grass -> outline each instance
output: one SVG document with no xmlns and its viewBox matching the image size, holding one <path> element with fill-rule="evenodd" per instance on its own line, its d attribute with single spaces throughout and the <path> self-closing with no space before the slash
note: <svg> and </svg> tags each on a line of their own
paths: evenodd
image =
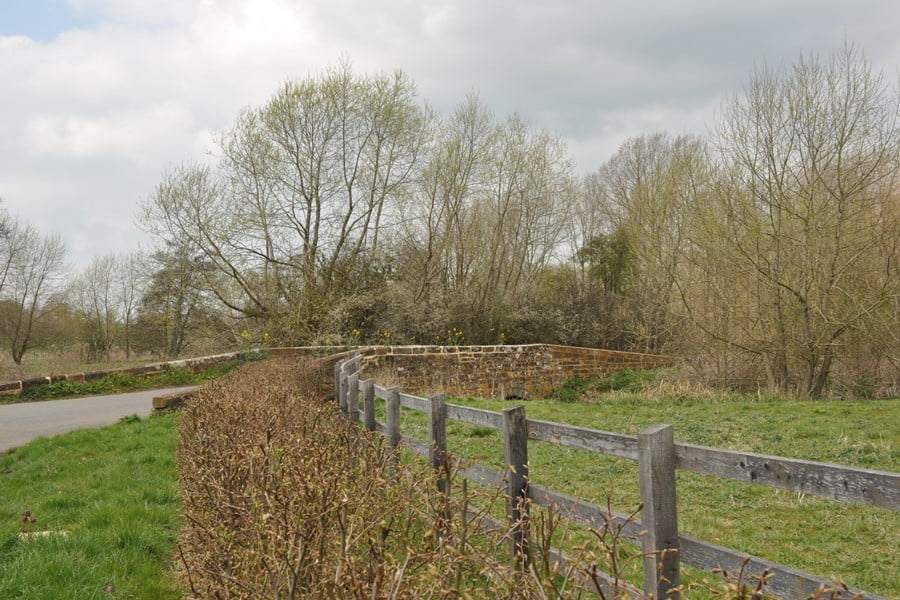
<svg viewBox="0 0 900 600">
<path fill-rule="evenodd" d="M 674 426 L 676 441 L 896 472 L 900 469 L 900 400 L 802 401 L 765 396 L 704 393 L 648 393 L 635 390 L 634 379 L 649 381 L 649 376 L 625 376 L 623 387 L 631 391 L 596 391 L 610 387 L 605 381 L 580 381 L 566 388 L 578 387 L 577 392 L 559 399 L 535 400 L 525 403 L 527 417 L 634 435 L 649 425 L 668 423 Z M 852 586 L 891 597 L 900 597 L 900 586 L 893 575 L 900 558 L 900 515 L 896 512 L 678 471 L 679 532 L 826 577 L 838 576 Z M 633 462 L 531 440 L 528 452 L 533 482 L 604 506 L 608 494 L 615 510 L 630 512 L 639 504 L 637 466 Z M 448 423 L 448 450 L 499 470 L 503 468 L 503 444 L 499 432 L 452 421 Z M 424 414 L 402 409 L 402 432 L 425 440 L 426 434 Z M 496 411 L 522 402 L 465 398 L 451 402 Z"/>
<path fill-rule="evenodd" d="M 165 365 L 162 371 L 151 375 L 138 377 L 127 373 L 112 373 L 96 380 L 79 382 L 61 381 L 29 387 L 17 395 L 0 396 L 0 405 L 6 404 L 93 395 L 102 395 L 149 389 L 189 385 L 197 385 L 222 376 L 249 361 L 263 358 L 262 354 L 249 354 L 244 357 L 214 365 L 207 369 L 196 373 L 185 367 Z"/>
<path fill-rule="evenodd" d="M 146 599 L 181 598 L 180 588 L 171 573 L 175 542 L 181 521 L 175 462 L 175 415 L 146 418 L 127 417 L 118 424 L 101 429 L 82 430 L 56 437 L 39 439 L 0 458 L 0 598 L 139 598 Z M 53 532 L 49 537 L 20 537 L 20 528 L 30 532 Z M 29 511 L 36 522 L 22 523 L 24 511 Z"/>
</svg>

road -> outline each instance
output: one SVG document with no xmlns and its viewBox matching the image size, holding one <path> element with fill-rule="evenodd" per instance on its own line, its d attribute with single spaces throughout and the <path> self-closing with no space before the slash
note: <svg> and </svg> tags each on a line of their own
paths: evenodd
<svg viewBox="0 0 900 600">
<path fill-rule="evenodd" d="M 24 444 L 40 436 L 51 436 L 77 429 L 103 426 L 117 422 L 121 417 L 134 414 L 147 417 L 152 411 L 152 399 L 157 396 L 189 390 L 197 386 L 148 390 L 122 394 L 0 405 L 0 455 L 11 449 Z"/>
</svg>

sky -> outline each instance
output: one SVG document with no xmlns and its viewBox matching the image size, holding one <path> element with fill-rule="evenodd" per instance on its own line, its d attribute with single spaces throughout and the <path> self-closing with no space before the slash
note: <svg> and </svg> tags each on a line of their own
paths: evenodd
<svg viewBox="0 0 900 600">
<path fill-rule="evenodd" d="M 5 207 L 47 233 L 59 233 L 67 244 L 70 266 L 81 269 L 97 256 L 151 247 L 151 240 L 137 227 L 135 215 L 167 169 L 185 162 L 210 159 L 216 133 L 229 127 L 241 108 L 262 105 L 283 81 L 315 74 L 347 57 L 359 74 L 403 70 L 416 82 L 420 97 L 445 115 L 472 90 L 499 116 L 518 111 L 535 126 L 552 129 L 566 141 L 578 174 L 595 171 L 627 138 L 646 133 L 703 134 L 724 102 L 739 92 L 758 64 L 792 64 L 803 52 L 827 56 L 849 42 L 861 47 L 867 59 L 892 83 L 900 80 L 900 3 L 895 0 L 740 0 L 331 0 L 0 0 L 0 193 Z"/>
</svg>

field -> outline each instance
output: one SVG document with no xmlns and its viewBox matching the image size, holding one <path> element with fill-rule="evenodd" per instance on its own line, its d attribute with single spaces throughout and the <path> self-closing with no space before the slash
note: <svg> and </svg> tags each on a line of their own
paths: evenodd
<svg viewBox="0 0 900 600">
<path fill-rule="evenodd" d="M 102 429 L 82 430 L 52 438 L 39 439 L 0 458 L 0 598 L 179 598 L 182 594 L 172 573 L 174 545 L 182 521 L 175 467 L 175 415 L 168 415 L 141 420 L 134 417 Z M 26 511 L 37 522 L 21 522 Z M 36 532 L 51 532 L 45 538 Z"/>
<path fill-rule="evenodd" d="M 745 451 L 900 472 L 900 400 L 802 401 L 770 397 L 697 393 L 587 392 L 584 396 L 562 393 L 567 402 L 556 399 L 515 402 L 454 397 L 450 402 L 496 411 L 515 404 L 525 404 L 527 417 L 634 435 L 647 426 L 665 422 L 674 426 L 676 441 Z M 851 504 L 678 471 L 679 532 L 826 577 L 840 577 L 850 585 L 894 598 L 900 594 L 894 573 L 900 561 L 900 516 L 894 511 Z M 604 506 L 609 498 L 614 509 L 630 513 L 640 504 L 636 464 L 632 462 L 531 440 L 529 446 L 531 481 Z M 499 432 L 452 421 L 448 422 L 448 449 L 453 453 L 502 471 L 503 444 Z M 424 414 L 403 408 L 401 430 L 422 440 L 426 438 Z"/>
</svg>

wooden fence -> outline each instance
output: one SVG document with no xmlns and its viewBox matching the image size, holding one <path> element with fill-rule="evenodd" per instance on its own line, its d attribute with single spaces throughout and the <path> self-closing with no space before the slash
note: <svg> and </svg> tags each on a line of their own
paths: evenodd
<svg viewBox="0 0 900 600">
<path fill-rule="evenodd" d="M 827 579 L 678 533 L 675 470 L 679 469 L 843 501 L 900 510 L 900 474 L 686 444 L 675 443 L 671 425 L 659 425 L 645 429 L 636 436 L 608 432 L 526 418 L 525 407 L 517 406 L 497 412 L 445 403 L 443 394 L 424 398 L 401 393 L 399 389 L 381 387 L 373 380 L 360 380 L 361 357 L 355 356 L 335 364 L 335 396 L 340 410 L 354 422 L 362 422 L 365 428 L 386 435 L 392 447 L 403 446 L 429 459 L 436 469 L 446 459 L 446 419 L 450 419 L 501 431 L 504 438 L 505 474 L 475 463 L 460 472 L 464 478 L 490 486 L 506 486 L 512 535 L 511 550 L 515 560 L 528 560 L 528 541 L 519 525 L 527 517 L 528 499 L 533 506 L 552 507 L 567 519 L 594 528 L 608 520 L 615 526 L 622 526 L 622 535 L 644 547 L 643 590 L 629 589 L 631 596 L 670 597 L 669 589 L 679 584 L 680 562 L 705 570 L 725 569 L 729 572 L 770 573 L 765 593 L 783 598 L 809 598 L 823 585 L 830 588 L 834 584 Z M 528 439 L 540 440 L 638 462 L 642 513 L 639 522 L 591 503 L 528 482 Z M 429 436 L 427 443 L 402 434 L 400 430 L 400 407 L 427 413 Z M 375 398 L 385 401 L 386 423 L 378 422 L 375 417 Z M 851 588 L 845 595 L 880 600 L 881 596 Z M 364 408 L 360 414 L 360 394 Z"/>
</svg>

